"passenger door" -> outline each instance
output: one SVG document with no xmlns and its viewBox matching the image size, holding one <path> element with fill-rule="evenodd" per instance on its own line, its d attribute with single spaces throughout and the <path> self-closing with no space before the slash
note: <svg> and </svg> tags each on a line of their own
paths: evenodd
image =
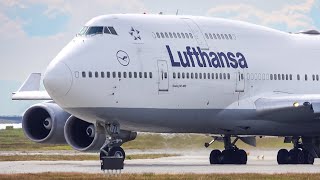
<svg viewBox="0 0 320 180">
<path fill-rule="evenodd" d="M 169 90 L 169 78 L 167 62 L 164 60 L 158 60 L 158 75 L 159 83 L 158 88 L 159 92 L 168 92 Z"/>
<path fill-rule="evenodd" d="M 239 92 L 240 93 L 245 91 L 245 80 L 244 73 L 243 71 L 240 71 L 236 72 L 236 87 L 235 92 Z"/>
</svg>

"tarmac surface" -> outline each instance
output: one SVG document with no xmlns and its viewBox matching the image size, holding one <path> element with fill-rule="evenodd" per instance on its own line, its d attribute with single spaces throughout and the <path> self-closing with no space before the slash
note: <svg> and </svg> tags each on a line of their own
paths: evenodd
<svg viewBox="0 0 320 180">
<path fill-rule="evenodd" d="M 144 173 L 167 174 L 178 174 L 187 173 L 202 174 L 217 173 L 221 174 L 228 173 L 261 173 L 265 174 L 298 173 L 320 173 L 320 162 L 317 158 L 314 165 L 277 165 L 276 158 L 277 150 L 249 151 L 248 164 L 246 165 L 210 165 L 208 159 L 208 155 L 210 151 L 188 152 L 180 152 L 181 156 L 154 159 L 134 160 L 125 160 L 125 166 L 121 173 Z M 15 161 L 13 162 L 0 162 L 0 174 L 23 173 L 59 172 L 70 172 L 93 173 L 101 173 L 99 161 Z M 131 151 L 129 154 L 138 152 Z M 162 154 L 164 151 L 160 151 Z"/>
</svg>

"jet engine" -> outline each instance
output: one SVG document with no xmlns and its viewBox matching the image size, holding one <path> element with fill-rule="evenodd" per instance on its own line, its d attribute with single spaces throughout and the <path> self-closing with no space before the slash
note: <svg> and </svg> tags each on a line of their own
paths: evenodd
<svg viewBox="0 0 320 180">
<path fill-rule="evenodd" d="M 85 152 L 89 151 L 94 152 L 98 152 L 103 145 L 106 141 L 106 133 L 103 127 L 101 126 L 97 126 L 91 123 L 82 120 L 74 116 L 70 116 L 65 125 L 65 127 L 64 132 L 67 143 L 71 146 L 76 150 Z M 121 130 L 119 135 L 119 139 L 121 139 L 123 144 L 124 143 L 133 140 L 136 138 L 137 134 L 136 132 L 127 131 L 125 130 Z"/>
<path fill-rule="evenodd" d="M 106 136 L 103 130 L 97 130 L 96 126 L 93 124 L 82 120 L 74 116 L 70 116 L 66 122 L 64 132 L 67 143 L 75 149 L 75 150 L 87 152 L 85 151 L 99 151 L 105 142 L 106 138 Z"/>
<path fill-rule="evenodd" d="M 64 135 L 64 126 L 66 121 L 70 115 L 59 107 L 56 103 L 47 102 L 43 103 L 36 104 L 27 109 L 23 116 L 22 123 L 22 127 L 25 134 L 29 139 L 33 141 L 38 143 L 59 144 L 65 144 L 66 142 Z"/>
</svg>

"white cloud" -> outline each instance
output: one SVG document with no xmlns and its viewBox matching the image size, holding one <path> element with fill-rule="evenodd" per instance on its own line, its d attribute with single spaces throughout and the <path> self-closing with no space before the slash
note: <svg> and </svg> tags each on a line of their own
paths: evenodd
<svg viewBox="0 0 320 180">
<path fill-rule="evenodd" d="M 265 9 L 261 8 L 248 4 L 230 4 L 218 6 L 211 8 L 207 11 L 207 15 L 212 16 L 216 16 L 227 15 L 230 19 L 230 17 L 234 19 L 248 21 L 252 21 L 255 23 L 267 26 L 275 26 L 280 24 L 284 24 L 288 31 L 297 31 L 297 30 L 313 28 L 314 24 L 313 20 L 309 14 L 316 2 L 315 0 L 306 0 L 302 1 L 289 3 L 280 7 L 279 9 L 274 9 L 266 11 Z"/>
</svg>

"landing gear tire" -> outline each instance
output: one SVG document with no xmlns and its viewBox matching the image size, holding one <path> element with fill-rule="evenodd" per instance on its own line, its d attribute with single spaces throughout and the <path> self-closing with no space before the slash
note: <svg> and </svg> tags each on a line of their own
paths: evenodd
<svg viewBox="0 0 320 180">
<path fill-rule="evenodd" d="M 210 154 L 210 159 L 209 157 L 210 163 L 211 164 L 221 164 L 221 158 L 222 154 L 220 150 L 212 150 Z"/>
<path fill-rule="evenodd" d="M 304 154 L 302 150 L 298 149 L 291 149 L 289 152 L 289 160 L 290 158 L 289 163 L 292 164 L 304 164 L 305 160 L 304 159 Z"/>
<path fill-rule="evenodd" d="M 311 153 L 310 154 L 307 150 L 303 150 L 304 156 L 304 164 L 308 164 L 313 165 L 314 163 L 314 158 Z"/>
<path fill-rule="evenodd" d="M 227 149 L 229 150 L 223 150 L 222 153 L 221 160 L 222 164 L 233 164 L 234 162 L 234 151 L 231 149 Z"/>
<path fill-rule="evenodd" d="M 282 149 L 278 151 L 277 157 L 277 161 L 279 165 L 286 164 L 288 164 L 289 160 L 289 154 L 288 150 L 284 149 Z"/>
<path fill-rule="evenodd" d="M 112 147 L 108 153 L 109 158 L 110 157 L 113 157 L 122 158 L 124 162 L 125 158 L 125 154 L 124 150 L 120 147 Z"/>
<path fill-rule="evenodd" d="M 242 149 L 237 151 L 236 150 L 238 157 L 238 164 L 242 164 L 243 165 L 247 164 L 247 153 L 243 150 Z"/>
</svg>

